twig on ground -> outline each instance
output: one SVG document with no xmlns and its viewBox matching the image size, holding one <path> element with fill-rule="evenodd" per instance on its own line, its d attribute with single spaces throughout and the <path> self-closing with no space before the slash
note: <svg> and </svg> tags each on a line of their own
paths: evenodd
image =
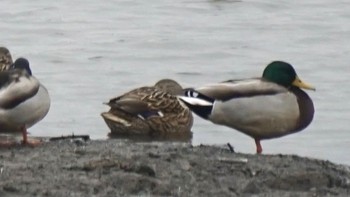
<svg viewBox="0 0 350 197">
<path fill-rule="evenodd" d="M 72 135 L 65 136 L 55 137 L 49 138 L 49 141 L 66 140 L 64 139 L 79 139 L 79 138 L 85 141 L 90 140 L 90 136 L 88 135 L 76 135 L 72 134 Z"/>
<path fill-rule="evenodd" d="M 230 151 L 233 153 L 235 153 L 233 146 L 229 143 L 227 143 L 227 147 L 228 146 Z"/>
</svg>

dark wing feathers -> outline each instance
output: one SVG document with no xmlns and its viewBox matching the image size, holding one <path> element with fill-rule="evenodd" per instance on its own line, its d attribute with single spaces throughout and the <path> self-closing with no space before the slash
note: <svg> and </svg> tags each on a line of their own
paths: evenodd
<svg viewBox="0 0 350 197">
<path fill-rule="evenodd" d="M 159 90 L 153 87 L 140 87 L 142 88 L 135 89 L 119 97 L 110 100 L 108 104 L 111 108 L 118 109 L 130 114 L 142 116 L 144 119 L 148 118 L 152 116 L 160 116 L 159 111 L 168 107 L 164 102 L 166 97 L 175 97 L 165 92 Z"/>
<path fill-rule="evenodd" d="M 15 107 L 36 94 L 39 90 L 40 84 L 34 77 L 32 77 L 22 70 L 12 70 L 0 72 L 0 108 L 6 109 L 10 109 Z"/>
</svg>

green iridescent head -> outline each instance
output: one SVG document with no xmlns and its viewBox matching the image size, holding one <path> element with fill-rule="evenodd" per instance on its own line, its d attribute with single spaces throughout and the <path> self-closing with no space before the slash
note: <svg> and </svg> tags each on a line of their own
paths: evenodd
<svg viewBox="0 0 350 197">
<path fill-rule="evenodd" d="M 301 88 L 313 90 L 315 90 L 316 89 L 312 86 L 301 81 L 297 74 L 292 65 L 286 62 L 280 61 L 274 61 L 269 64 L 268 64 L 263 73 L 262 77 L 267 80 L 276 83 L 285 87 L 295 86 Z"/>
</svg>

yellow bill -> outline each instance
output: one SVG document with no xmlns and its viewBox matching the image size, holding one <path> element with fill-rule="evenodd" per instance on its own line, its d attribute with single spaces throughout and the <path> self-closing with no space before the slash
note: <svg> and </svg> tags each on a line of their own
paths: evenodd
<svg viewBox="0 0 350 197">
<path fill-rule="evenodd" d="M 296 86 L 300 88 L 311 90 L 314 90 L 315 92 L 316 88 L 311 85 L 308 84 L 303 82 L 297 75 L 295 79 L 292 84 L 292 85 Z"/>
</svg>

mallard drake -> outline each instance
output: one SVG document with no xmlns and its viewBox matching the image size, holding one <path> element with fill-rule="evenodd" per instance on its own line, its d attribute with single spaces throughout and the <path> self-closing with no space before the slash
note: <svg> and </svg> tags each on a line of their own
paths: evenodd
<svg viewBox="0 0 350 197">
<path fill-rule="evenodd" d="M 18 58 L 11 67 L 10 70 L 0 72 L 0 133 L 9 133 L 22 132 L 23 139 L 23 143 L 33 145 L 33 143 L 27 139 L 27 129 L 45 117 L 49 110 L 50 106 L 50 98 L 47 90 L 32 74 L 28 60 L 24 58 Z"/>
<path fill-rule="evenodd" d="M 163 139 L 187 141 L 192 137 L 191 129 L 193 121 L 192 112 L 175 96 L 181 94 L 182 94 L 182 88 L 176 81 L 169 79 L 164 79 L 156 83 L 155 86 L 138 88 L 112 99 L 106 104 L 112 108 L 108 111 L 101 114 L 111 131 L 111 136 L 116 136 L 139 137 L 139 139 Z"/>
<path fill-rule="evenodd" d="M 5 47 L 0 47 L 0 71 L 3 71 L 8 70 L 13 63 L 12 57 L 9 50 Z"/>
<path fill-rule="evenodd" d="M 301 81 L 291 64 L 281 61 L 275 61 L 266 66 L 261 78 L 257 78 L 238 80 L 231 80 L 194 89 L 190 89 L 185 92 L 185 96 L 180 97 L 191 110 L 199 116 L 216 124 L 228 126 L 250 136 L 255 139 L 257 154 L 263 151 L 259 140 L 275 138 L 300 131 L 307 127 L 311 123 L 314 113 L 314 107 L 311 98 L 303 91 L 300 88 L 315 90 L 315 88 Z"/>
</svg>

